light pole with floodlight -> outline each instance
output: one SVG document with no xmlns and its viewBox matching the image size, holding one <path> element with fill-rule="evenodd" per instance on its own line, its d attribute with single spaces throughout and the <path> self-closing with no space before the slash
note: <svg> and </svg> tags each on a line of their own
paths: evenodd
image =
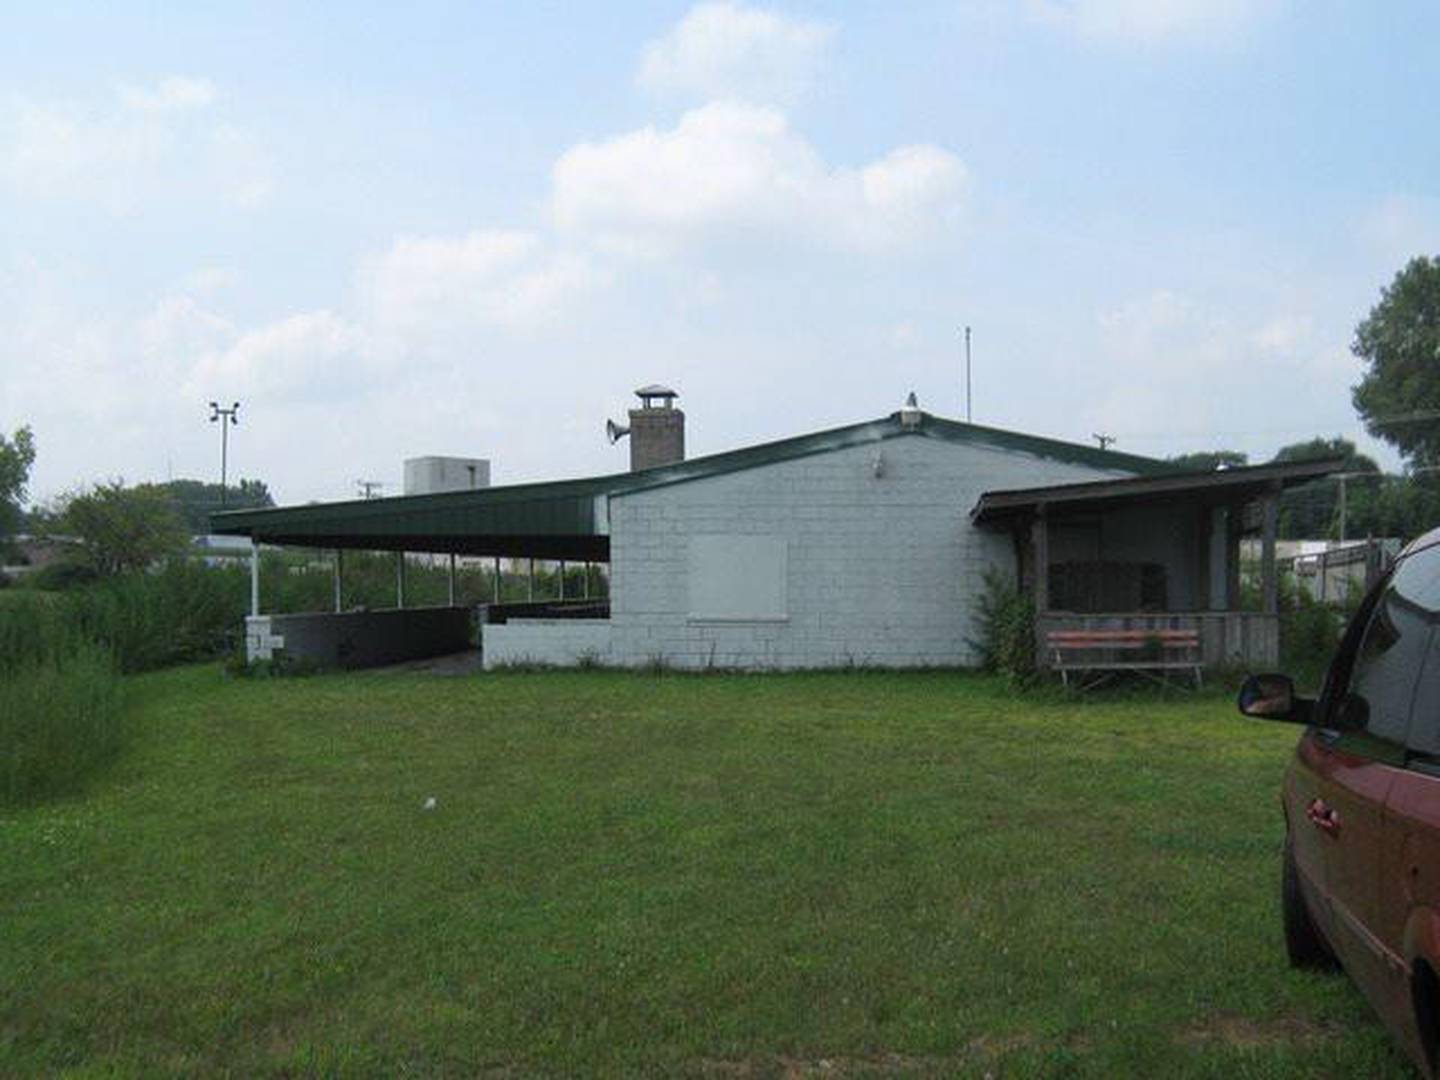
<svg viewBox="0 0 1440 1080">
<path fill-rule="evenodd" d="M 228 426 L 238 423 L 238 410 L 240 406 L 240 402 L 234 402 L 230 408 L 222 408 L 214 401 L 209 402 L 211 410 L 210 422 L 220 422 L 222 433 L 222 482 L 221 499 L 222 509 L 226 504 L 227 474 L 228 466 Z"/>
</svg>

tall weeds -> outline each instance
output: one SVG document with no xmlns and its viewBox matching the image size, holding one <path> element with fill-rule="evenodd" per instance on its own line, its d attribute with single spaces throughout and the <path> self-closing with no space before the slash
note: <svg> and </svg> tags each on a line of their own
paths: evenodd
<svg viewBox="0 0 1440 1080">
<path fill-rule="evenodd" d="M 11 596 L 0 610 L 0 802 L 15 804 L 72 790 L 120 750 L 124 736 L 121 713 L 120 682 L 113 657 L 107 648 L 80 633 L 67 604 L 48 597 Z"/>
</svg>

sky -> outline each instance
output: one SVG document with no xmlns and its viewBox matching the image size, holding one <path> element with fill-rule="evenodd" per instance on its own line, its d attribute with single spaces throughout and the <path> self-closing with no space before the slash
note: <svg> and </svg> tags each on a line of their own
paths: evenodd
<svg viewBox="0 0 1440 1080">
<path fill-rule="evenodd" d="M 1440 252 L 1440 76 L 1433 60 L 1440 8 L 1429 0 L 958 0 L 896 4 L 655 3 L 29 4 L 9 10 L 0 44 L 0 433 L 31 425 L 38 449 L 29 491 L 36 504 L 103 480 L 219 479 L 221 439 L 207 402 L 241 403 L 229 441 L 229 476 L 262 478 L 282 504 L 355 497 L 359 479 L 399 494 L 405 458 L 435 454 L 490 458 L 495 484 L 623 471 L 629 450 L 605 442 L 604 420 L 623 420 L 635 387 L 660 382 L 678 390 L 692 456 L 884 416 L 913 391 L 928 412 L 965 419 L 963 326 L 973 327 L 972 418 L 980 423 L 1153 456 L 1225 447 L 1267 461 L 1286 442 L 1345 435 L 1393 470 L 1399 458 L 1364 434 L 1349 401 L 1362 367 L 1348 349 L 1354 329 L 1408 258 Z"/>
</svg>

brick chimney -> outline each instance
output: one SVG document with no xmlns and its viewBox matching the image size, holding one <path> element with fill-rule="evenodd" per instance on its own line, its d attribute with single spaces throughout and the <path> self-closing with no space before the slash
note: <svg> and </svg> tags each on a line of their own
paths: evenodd
<svg viewBox="0 0 1440 1080">
<path fill-rule="evenodd" d="M 683 461 L 685 456 L 684 441 L 685 417 L 683 411 L 674 406 L 674 399 L 678 396 L 674 390 L 660 385 L 649 385 L 634 391 L 641 401 L 640 408 L 629 410 L 630 431 L 631 471 L 638 471 Z"/>
</svg>

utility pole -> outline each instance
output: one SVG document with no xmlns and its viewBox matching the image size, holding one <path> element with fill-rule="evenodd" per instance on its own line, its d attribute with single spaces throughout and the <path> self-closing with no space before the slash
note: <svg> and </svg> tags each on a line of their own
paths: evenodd
<svg viewBox="0 0 1440 1080">
<path fill-rule="evenodd" d="M 1116 437 L 1111 435 L 1094 433 L 1092 436 L 1097 442 L 1101 451 L 1106 450 L 1112 444 L 1117 441 Z"/>
<path fill-rule="evenodd" d="M 1378 480 L 1380 473 L 1373 471 L 1360 470 L 1336 473 L 1332 475 L 1338 482 L 1338 518 L 1339 542 L 1342 546 L 1346 540 L 1347 522 L 1347 508 L 1346 485 L 1347 480 L 1355 478 L 1367 477 Z"/>
<path fill-rule="evenodd" d="M 226 505 L 228 466 L 228 426 L 238 424 L 238 410 L 240 406 L 240 402 L 234 402 L 230 408 L 222 408 L 214 401 L 210 401 L 211 414 L 209 418 L 211 423 L 220 422 L 222 434 L 222 455 L 221 502 L 222 508 Z"/>
</svg>

